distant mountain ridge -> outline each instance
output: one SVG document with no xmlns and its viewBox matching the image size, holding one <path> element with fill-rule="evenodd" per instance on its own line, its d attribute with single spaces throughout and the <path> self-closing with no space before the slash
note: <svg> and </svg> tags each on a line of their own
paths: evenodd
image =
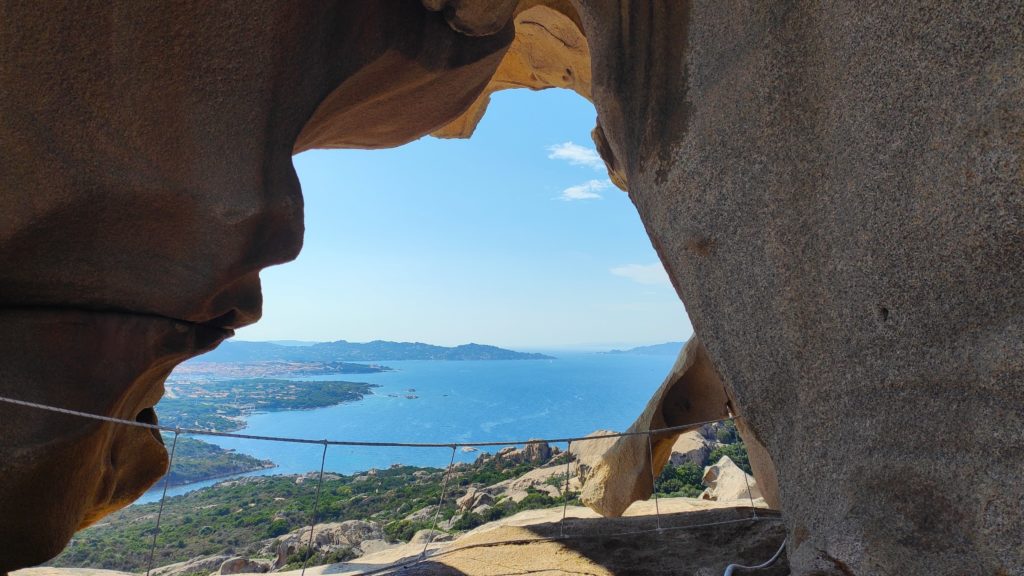
<svg viewBox="0 0 1024 576">
<path fill-rule="evenodd" d="M 264 342 L 236 341 L 229 340 L 220 345 L 217 349 L 197 358 L 199 362 L 253 362 L 270 361 L 303 362 L 432 360 L 529 360 L 554 358 L 543 354 L 518 352 L 493 346 L 472 343 L 451 347 L 446 347 L 416 342 L 396 342 L 379 340 L 363 343 L 356 343 L 343 340 L 299 346 Z"/>
<path fill-rule="evenodd" d="M 668 342 L 664 343 L 637 347 L 625 350 L 620 350 L 616 349 L 606 352 L 606 354 L 630 354 L 653 355 L 677 356 L 685 343 L 683 342 Z"/>
</svg>

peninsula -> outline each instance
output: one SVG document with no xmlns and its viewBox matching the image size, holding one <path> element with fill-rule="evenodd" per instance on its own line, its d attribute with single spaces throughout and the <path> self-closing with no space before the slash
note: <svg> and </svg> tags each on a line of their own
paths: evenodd
<svg viewBox="0 0 1024 576">
<path fill-rule="evenodd" d="M 472 343 L 451 347 L 447 347 L 415 342 L 374 341 L 363 343 L 350 342 L 343 340 L 301 346 L 276 344 L 269 342 L 229 341 L 223 343 L 216 349 L 182 365 L 186 366 L 195 363 L 262 362 L 361 362 L 415 360 L 443 360 L 454 361 L 477 360 L 537 360 L 554 358 L 543 354 L 519 352 L 493 346 Z"/>
</svg>

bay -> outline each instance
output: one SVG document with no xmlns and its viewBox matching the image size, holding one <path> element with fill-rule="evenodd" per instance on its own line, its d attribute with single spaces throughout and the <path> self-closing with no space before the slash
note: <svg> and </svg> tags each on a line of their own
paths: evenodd
<svg viewBox="0 0 1024 576">
<path fill-rule="evenodd" d="M 599 429 L 624 430 L 636 419 L 675 361 L 673 356 L 548 352 L 555 360 L 452 361 L 406 361 L 384 362 L 394 371 L 357 375 L 324 375 L 293 380 L 352 380 L 380 385 L 360 401 L 311 410 L 261 413 L 250 416 L 242 433 L 251 435 L 353 441 L 419 443 L 513 442 L 530 439 L 583 436 Z M 325 471 L 347 474 L 398 464 L 446 467 L 452 456 L 451 448 L 363 447 L 329 446 L 325 460 Z M 297 474 L 319 471 L 324 446 L 229 438 L 196 436 L 200 439 L 262 459 L 272 460 L 278 467 L 246 475 Z M 168 489 L 169 497 L 220 482 L 223 478 Z M 137 500 L 141 503 L 160 499 L 159 485 Z M 455 462 L 475 460 L 479 453 L 456 451 Z"/>
</svg>

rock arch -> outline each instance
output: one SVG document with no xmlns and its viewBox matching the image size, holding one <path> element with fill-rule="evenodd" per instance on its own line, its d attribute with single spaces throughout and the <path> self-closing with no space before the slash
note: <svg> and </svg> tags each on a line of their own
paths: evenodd
<svg viewBox="0 0 1024 576">
<path fill-rule="evenodd" d="M 628 190 L 701 339 L 745 420 L 775 462 L 795 573 L 1013 573 L 1023 566 L 1024 431 L 1024 258 L 1022 13 L 1018 3 L 988 0 L 953 7 L 928 3 L 808 5 L 687 1 L 400 0 L 291 4 L 266 0 L 239 4 L 70 3 L 40 8 L 7 1 L 0 14 L 0 394 L 109 414 L 146 418 L 172 365 L 211 346 L 260 315 L 259 269 L 295 257 L 302 242 L 301 194 L 289 158 L 294 151 L 317 146 L 394 146 L 424 134 L 461 135 L 471 130 L 491 90 L 511 85 L 566 85 L 590 97 L 599 112 L 595 139 L 616 183 Z M 154 438 L 120 435 L 110 427 L 1 407 L 0 508 L 0 572 L 43 561 L 59 549 L 75 529 L 129 500 L 162 472 L 163 450 Z M 527 31 L 540 13 L 556 27 Z M 584 39 L 589 53 L 589 76 L 578 49 Z"/>
</svg>

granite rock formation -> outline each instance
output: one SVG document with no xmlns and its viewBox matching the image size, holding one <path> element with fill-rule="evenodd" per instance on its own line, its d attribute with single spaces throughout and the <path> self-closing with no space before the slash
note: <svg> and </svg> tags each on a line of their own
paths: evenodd
<svg viewBox="0 0 1024 576">
<path fill-rule="evenodd" d="M 594 140 L 615 182 L 628 190 L 728 396 L 765 495 L 772 491 L 755 462 L 773 462 L 790 537 L 789 558 L 794 574 L 957 573 L 1014 574 L 1024 563 L 1024 468 L 1024 23 L 1024 7 L 1011 1 L 795 4 L 652 0 L 501 0 L 486 10 L 467 0 L 361 1 L 289 4 L 262 0 L 244 3 L 156 4 L 120 1 L 39 6 L 11 1 L 0 4 L 0 303 L 3 313 L 0 395 L 151 422 L 163 378 L 174 364 L 209 347 L 260 316 L 259 269 L 294 257 L 302 244 L 302 200 L 289 156 L 312 147 L 393 147 L 425 134 L 466 135 L 483 112 L 489 91 L 514 85 L 571 87 L 592 100 L 599 114 Z M 76 530 L 126 502 L 161 474 L 167 459 L 153 435 L 2 404 L 0 408 L 0 516 L 0 572 L 44 561 Z"/>
<path fill-rule="evenodd" d="M 762 498 L 756 479 L 742 470 L 727 456 L 722 456 L 717 463 L 707 466 L 704 470 L 702 481 L 707 487 L 701 495 L 701 499 L 710 500 L 735 501 L 746 499 L 753 501 Z"/>
<path fill-rule="evenodd" d="M 607 1 L 579 3 L 591 52 L 593 98 L 608 147 L 625 172 L 630 194 L 700 337 L 735 402 L 745 440 L 756 438 L 771 456 L 778 473 L 779 497 L 790 529 L 789 558 L 795 574 L 967 573 L 1020 574 L 1024 567 L 1024 483 L 1006 481 L 1024 476 L 1024 51 L 1024 9 L 1018 2 L 826 4 Z"/>
<path fill-rule="evenodd" d="M 159 433 L 150 430 L 0 404 L 0 509 L 7 520 L 0 523 L 0 570 L 43 562 L 58 553 L 73 533 L 136 499 L 166 471 L 168 456 Z M 163 381 L 178 362 L 212 348 L 226 335 L 224 330 L 152 316 L 56 308 L 0 308 L 0 395 L 153 424 L 158 421 L 153 408 L 163 394 Z"/>
<path fill-rule="evenodd" d="M 690 431 L 682 434 L 677 438 L 672 447 L 668 462 L 676 466 L 689 462 L 697 466 L 701 466 L 712 450 L 712 445 L 704 436 L 700 431 Z"/>
<path fill-rule="evenodd" d="M 119 417 L 156 421 L 151 409 L 162 393 L 162 380 L 176 363 L 210 348 L 234 329 L 259 319 L 261 300 L 258 272 L 264 267 L 294 258 L 302 243 L 302 199 L 290 156 L 309 147 L 396 146 L 446 125 L 466 110 L 489 81 L 514 35 L 511 23 L 488 36 L 466 36 L 417 3 L 364 1 L 293 5 L 270 1 L 192 4 L 129 2 L 50 5 L 46 8 L 7 1 L 0 8 L 0 307 L 7 318 L 1 329 L 0 395 Z M 167 455 L 150 432 L 46 414 L 0 403 L 0 517 L 16 520 L 0 524 L 0 572 L 42 562 L 59 552 L 74 531 L 135 498 L 165 471 Z"/>
<path fill-rule="evenodd" d="M 630 435 L 612 439 L 606 438 L 578 441 L 572 449 L 579 463 L 579 475 L 583 486 L 581 501 L 595 511 L 605 516 L 619 516 L 634 502 L 649 498 L 653 490 L 653 479 L 659 475 L 675 450 L 681 436 L 691 434 L 700 437 L 700 430 L 706 422 L 732 417 L 731 401 L 724 386 L 699 339 L 691 338 L 681 351 L 670 373 L 648 403 L 644 411 L 626 432 L 635 432 L 682 427 L 671 432 L 654 433 L 650 435 Z M 776 474 L 770 457 L 752 458 L 751 465 L 757 478 L 766 478 L 765 499 L 772 508 L 778 508 L 778 493 L 774 481 Z M 737 426 L 746 443 L 757 446 L 757 440 L 739 425 L 740 417 Z M 602 430 L 591 435 L 602 436 Z"/>
<path fill-rule="evenodd" d="M 270 563 L 265 561 L 261 562 L 252 560 L 244 557 L 233 557 L 223 562 L 220 566 L 216 573 L 219 576 L 225 576 L 237 574 L 267 573 L 272 567 Z"/>
</svg>

